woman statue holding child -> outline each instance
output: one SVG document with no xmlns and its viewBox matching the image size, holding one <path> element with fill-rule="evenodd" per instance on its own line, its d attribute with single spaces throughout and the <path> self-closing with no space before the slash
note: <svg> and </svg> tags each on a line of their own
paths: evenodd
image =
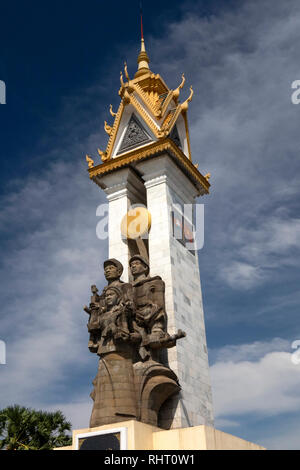
<svg viewBox="0 0 300 470">
<path fill-rule="evenodd" d="M 97 376 L 93 382 L 94 389 L 91 395 L 94 401 L 94 406 L 90 423 L 90 427 L 117 422 L 128 419 L 135 419 L 137 415 L 133 368 L 134 342 L 137 339 L 132 327 L 133 314 L 132 307 L 130 300 L 123 300 L 123 293 L 120 287 L 108 286 L 104 291 L 104 305 L 99 309 L 98 324 L 98 337 L 99 337 L 97 354 L 100 356 L 99 367 Z"/>
</svg>

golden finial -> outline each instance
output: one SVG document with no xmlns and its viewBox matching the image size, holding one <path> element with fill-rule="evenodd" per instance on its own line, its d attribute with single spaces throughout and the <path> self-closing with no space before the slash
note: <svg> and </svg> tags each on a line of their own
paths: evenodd
<svg viewBox="0 0 300 470">
<path fill-rule="evenodd" d="M 110 113 L 112 117 L 116 117 L 117 113 L 114 113 L 112 107 L 112 105 L 110 105 Z"/>
<path fill-rule="evenodd" d="M 185 81 L 186 81 L 185 76 L 186 75 L 182 74 L 182 81 L 178 88 L 173 92 L 173 96 L 175 99 L 179 99 L 178 98 L 180 94 L 180 90 L 184 87 Z"/>
<path fill-rule="evenodd" d="M 120 78 L 121 86 L 124 87 L 123 74 L 121 70 L 120 74 Z"/>
<path fill-rule="evenodd" d="M 86 156 L 86 160 L 88 164 L 88 166 L 90 169 L 94 167 L 94 162 L 87 154 Z"/>
<path fill-rule="evenodd" d="M 145 42 L 143 37 L 141 40 L 141 49 L 140 53 L 138 57 L 138 70 L 135 75 L 135 79 L 136 78 L 150 71 L 149 67 L 149 63 L 150 61 L 147 53 L 145 47 Z"/>
<path fill-rule="evenodd" d="M 111 135 L 112 131 L 112 127 L 108 125 L 106 121 L 104 123 L 104 129 L 108 135 Z"/>
<path fill-rule="evenodd" d="M 205 175 L 205 179 L 208 181 L 209 181 L 211 177 L 211 173 L 209 173 Z"/>
<path fill-rule="evenodd" d="M 181 106 L 182 111 L 187 111 L 189 106 L 189 104 L 192 100 L 194 93 L 192 86 L 190 88 L 190 95 L 189 97 Z"/>
<path fill-rule="evenodd" d="M 125 75 L 128 81 L 130 81 L 130 77 L 129 77 L 127 65 L 126 60 L 124 64 L 124 69 Z"/>
<path fill-rule="evenodd" d="M 107 153 L 102 151 L 99 149 L 97 149 L 98 153 L 100 156 L 103 162 L 107 160 L 108 160 L 108 158 Z"/>
</svg>

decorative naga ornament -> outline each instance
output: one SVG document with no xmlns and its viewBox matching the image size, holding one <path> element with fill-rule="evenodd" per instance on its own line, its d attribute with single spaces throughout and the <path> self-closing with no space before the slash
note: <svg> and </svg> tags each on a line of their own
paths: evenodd
<svg viewBox="0 0 300 470">
<path fill-rule="evenodd" d="M 94 162 L 87 154 L 86 156 L 86 160 L 88 163 L 88 165 L 90 169 L 94 167 Z"/>
</svg>

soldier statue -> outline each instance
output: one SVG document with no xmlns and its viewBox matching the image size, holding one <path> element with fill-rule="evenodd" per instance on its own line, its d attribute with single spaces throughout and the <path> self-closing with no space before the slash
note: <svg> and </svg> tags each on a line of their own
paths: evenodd
<svg viewBox="0 0 300 470">
<path fill-rule="evenodd" d="M 134 419 L 157 426 L 159 409 L 168 398 L 180 390 L 177 377 L 169 367 L 161 362 L 160 353 L 162 349 L 174 347 L 177 340 L 186 335 L 180 329 L 177 334 L 170 336 L 167 332 L 167 317 L 165 309 L 165 284 L 159 276 L 151 277 L 148 260 L 139 255 L 135 255 L 128 261 L 133 279 L 132 283 L 125 283 L 120 279 L 123 272 L 123 266 L 117 259 L 111 259 L 104 262 L 104 273 L 108 284 L 99 296 L 97 287 L 93 285 L 90 306 L 83 309 L 90 315 L 88 329 L 90 334 L 89 349 L 100 357 L 98 372 L 93 382 L 94 389 L 91 395 L 94 402 L 90 423 L 90 428 L 129 419 Z"/>
</svg>

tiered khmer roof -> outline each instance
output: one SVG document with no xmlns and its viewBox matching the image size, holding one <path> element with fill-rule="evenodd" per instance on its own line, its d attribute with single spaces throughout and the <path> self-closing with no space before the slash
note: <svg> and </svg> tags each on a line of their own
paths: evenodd
<svg viewBox="0 0 300 470">
<path fill-rule="evenodd" d="M 189 97 L 181 104 L 179 100 L 180 93 L 185 83 L 185 78 L 182 74 L 182 81 L 176 90 L 170 90 L 160 75 L 152 72 L 149 67 L 149 58 L 146 51 L 144 39 L 142 37 L 141 49 L 138 59 L 138 69 L 133 79 L 129 77 L 126 62 L 124 72 L 120 76 L 121 86 L 119 93 L 121 100 L 118 111 L 114 113 L 110 105 L 110 113 L 114 120 L 112 124 L 104 123 L 105 130 L 109 136 L 107 146 L 104 151 L 97 149 L 103 163 L 96 166 L 93 159 L 87 155 L 90 178 L 97 182 L 98 176 L 124 166 L 133 165 L 135 161 L 156 156 L 164 151 L 170 155 L 198 186 L 200 194 L 209 193 L 209 174 L 205 178 L 192 163 L 187 116 L 188 108 L 194 93 L 191 86 Z"/>
</svg>

